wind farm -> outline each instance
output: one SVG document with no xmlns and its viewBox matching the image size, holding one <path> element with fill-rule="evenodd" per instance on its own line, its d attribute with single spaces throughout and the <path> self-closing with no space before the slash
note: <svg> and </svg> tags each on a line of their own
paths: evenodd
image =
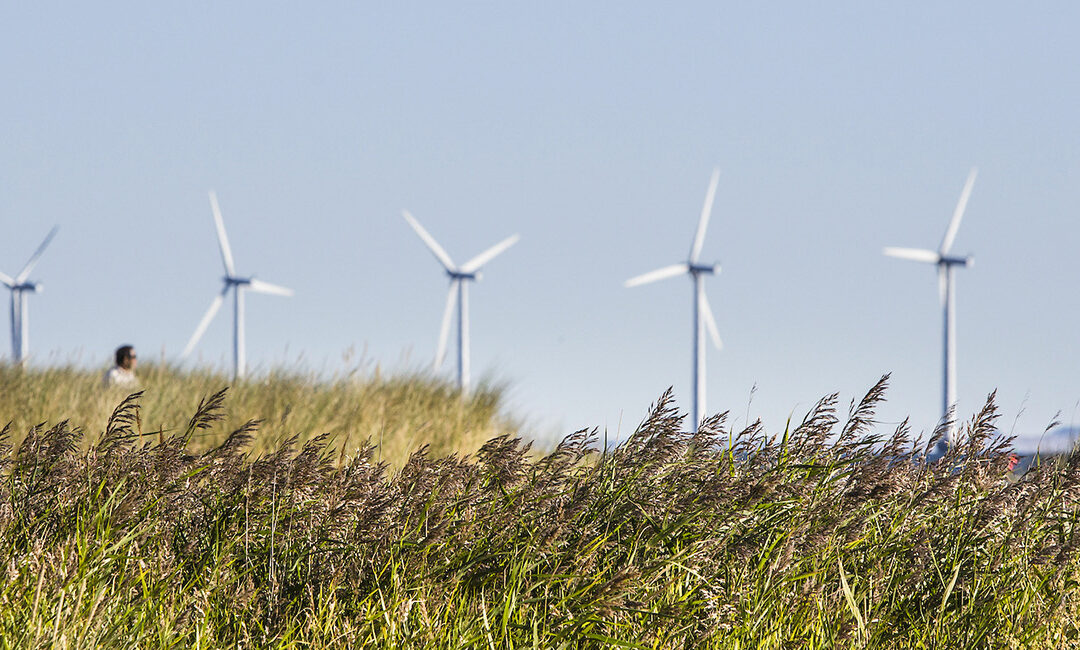
<svg viewBox="0 0 1080 650">
<path fill-rule="evenodd" d="M 622 284 L 628 288 L 648 285 L 679 276 L 687 276 L 691 282 L 691 318 L 688 429 L 696 432 L 703 419 L 713 414 L 708 407 L 710 396 L 706 359 L 709 343 L 718 351 L 723 349 L 719 328 L 706 291 L 705 277 L 720 273 L 720 264 L 702 260 L 720 178 L 719 168 L 712 169 L 686 260 L 631 277 Z M 451 348 L 451 331 L 456 329 L 454 387 L 464 396 L 473 389 L 470 326 L 470 284 L 481 279 L 481 270 L 521 240 L 518 233 L 505 238 L 464 262 L 457 265 L 447 251 L 407 209 L 401 216 L 437 261 L 449 282 L 431 369 L 437 377 Z M 891 247 L 883 248 L 885 256 L 936 265 L 942 318 L 942 384 L 940 422 L 949 422 L 936 453 L 940 456 L 953 446 L 958 427 L 956 415 L 958 380 L 956 342 L 956 268 L 972 266 L 974 256 L 952 253 L 974 186 L 978 170 L 972 169 L 964 186 L 937 250 Z M 180 360 L 189 359 L 227 299 L 232 298 L 231 378 L 238 381 L 244 379 L 248 371 L 245 300 L 247 291 L 292 298 L 293 290 L 238 271 L 216 192 L 207 194 L 223 274 L 220 287 L 179 356 Z M 58 230 L 54 227 L 16 276 L 0 275 L 0 279 L 11 292 L 12 362 L 23 364 L 29 350 L 27 294 L 39 291 L 42 284 L 27 280 Z M 712 399 L 727 403 L 732 396 L 713 392 Z M 754 269 L 744 268 L 741 273 L 755 275 Z M 624 327 L 626 334 L 632 337 L 633 327 Z M 639 345 L 648 345 L 650 341 L 640 338 Z"/>
<path fill-rule="evenodd" d="M 626 288 L 637 287 L 684 275 L 691 280 L 691 319 L 688 428 L 695 432 L 703 419 L 710 415 L 706 355 L 709 342 L 718 350 L 723 349 L 719 328 L 705 289 L 705 277 L 720 273 L 720 265 L 702 259 L 720 178 L 719 168 L 712 169 L 686 260 L 631 277 L 623 283 Z M 450 348 L 451 330 L 456 329 L 454 387 L 464 395 L 472 389 L 472 371 L 470 325 L 470 284 L 481 279 L 481 270 L 521 240 L 519 234 L 509 236 L 459 265 L 446 250 L 408 210 L 401 211 L 405 221 L 438 262 L 449 281 L 432 367 L 433 374 L 440 372 Z M 953 443 L 956 432 L 957 382 L 955 268 L 972 266 L 974 257 L 952 253 L 978 172 L 972 168 L 937 250 L 890 247 L 883 248 L 886 256 L 936 265 L 943 320 L 941 422 L 952 422 L 936 453 L 943 454 Z M 231 293 L 233 310 L 231 360 L 231 376 L 235 380 L 246 378 L 247 358 L 245 298 L 248 291 L 291 298 L 294 290 L 238 272 L 216 192 L 208 194 L 219 256 L 224 273 L 219 289 L 178 357 L 189 359 Z M 39 291 L 42 284 L 27 280 L 56 233 L 55 226 L 16 276 L 0 275 L 0 280 L 11 290 L 12 361 L 23 364 L 29 349 L 27 294 Z M 730 397 L 720 395 L 722 402 Z"/>
</svg>

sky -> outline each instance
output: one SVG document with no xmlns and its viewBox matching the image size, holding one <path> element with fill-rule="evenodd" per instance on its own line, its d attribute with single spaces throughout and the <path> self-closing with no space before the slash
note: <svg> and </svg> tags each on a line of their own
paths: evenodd
<svg viewBox="0 0 1080 650">
<path fill-rule="evenodd" d="M 680 408 L 689 409 L 692 284 L 683 277 L 625 290 L 628 277 L 686 259 L 711 170 L 722 171 L 702 257 L 723 267 L 705 286 L 726 347 L 707 353 L 708 412 L 730 411 L 729 423 L 739 428 L 760 417 L 771 432 L 801 418 L 820 396 L 838 391 L 844 409 L 887 371 L 893 375 L 879 430 L 886 432 L 909 415 L 915 433 L 931 431 L 940 416 L 942 327 L 934 267 L 883 257 L 883 246 L 937 248 L 970 168 L 980 170 L 953 252 L 975 256 L 975 266 L 957 271 L 958 413 L 967 419 L 996 388 L 1005 431 L 1030 438 L 1055 419 L 1080 424 L 1075 250 L 1080 242 L 1079 6 L 1071 2 L 797 3 L 344 2 L 26 3 L 0 0 L 0 134 L 0 272 L 15 273 L 55 223 L 61 230 L 31 276 L 46 288 L 30 300 L 30 348 L 34 365 L 70 363 L 104 368 L 115 346 L 131 341 L 143 357 L 176 359 L 222 281 L 207 191 L 217 191 L 238 270 L 296 290 L 293 298 L 248 294 L 247 353 L 255 373 L 279 366 L 331 373 L 359 365 L 367 372 L 406 372 L 430 367 L 449 280 L 400 215 L 407 208 L 460 263 L 515 232 L 521 241 L 487 266 L 471 293 L 473 375 L 508 384 L 506 407 L 533 436 L 549 438 L 596 426 L 611 438 L 626 437 L 664 390 L 673 385 Z M 227 366 L 231 358 L 231 311 L 223 308 L 188 363 Z"/>
</svg>

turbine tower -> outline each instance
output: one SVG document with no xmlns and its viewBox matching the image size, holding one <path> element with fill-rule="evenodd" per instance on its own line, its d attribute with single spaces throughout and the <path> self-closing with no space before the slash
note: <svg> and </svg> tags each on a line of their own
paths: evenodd
<svg viewBox="0 0 1080 650">
<path fill-rule="evenodd" d="M 469 324 L 468 297 L 468 282 L 481 279 L 480 269 L 519 240 L 519 235 L 515 234 L 505 239 L 476 256 L 460 266 L 456 266 L 446 252 L 407 210 L 403 210 L 403 216 L 440 263 L 451 280 L 445 308 L 434 365 L 436 372 L 440 367 L 445 355 L 453 311 L 457 304 L 458 336 L 458 355 L 457 382 L 459 390 L 463 393 L 468 392 L 470 380 Z"/>
<path fill-rule="evenodd" d="M 631 278 L 625 282 L 625 287 L 633 287 L 688 273 L 694 285 L 693 302 L 693 357 L 692 388 L 693 392 L 692 413 L 693 432 L 696 432 L 706 408 L 706 383 L 705 370 L 706 350 L 704 332 L 706 328 L 718 351 L 722 346 L 717 325 L 704 291 L 704 276 L 720 272 L 719 264 L 701 264 L 699 260 L 719 178 L 719 170 L 714 168 L 710 181 L 689 256 L 686 262 L 665 267 Z"/>
<path fill-rule="evenodd" d="M 949 416 L 950 410 L 955 407 L 957 401 L 955 307 L 954 268 L 971 266 L 974 260 L 971 255 L 961 256 L 949 255 L 967 205 L 977 174 L 977 169 L 973 168 L 968 176 L 953 214 L 938 250 L 885 247 L 884 255 L 914 261 L 935 264 L 937 268 L 940 301 L 943 309 L 943 415 L 943 420 Z M 948 429 L 943 445 L 952 446 L 955 424 Z"/>
<path fill-rule="evenodd" d="M 0 272 L 0 282 L 11 291 L 11 329 L 12 357 L 14 362 L 20 364 L 26 361 L 29 350 L 29 331 L 28 298 L 30 293 L 39 293 L 44 289 L 42 284 L 28 281 L 29 275 L 58 230 L 58 226 L 54 226 L 26 264 L 14 278 Z"/>
<path fill-rule="evenodd" d="M 225 271 L 223 288 L 213 300 L 182 353 L 182 357 L 186 358 L 197 344 L 221 306 L 230 290 L 233 290 L 234 318 L 233 339 L 234 379 L 241 379 L 245 376 L 246 365 L 244 292 L 250 290 L 259 293 L 287 296 L 293 296 L 292 290 L 256 279 L 250 276 L 240 276 L 236 274 L 232 253 L 228 241 L 216 194 L 211 190 L 209 196 L 218 239 L 219 247 Z"/>
</svg>

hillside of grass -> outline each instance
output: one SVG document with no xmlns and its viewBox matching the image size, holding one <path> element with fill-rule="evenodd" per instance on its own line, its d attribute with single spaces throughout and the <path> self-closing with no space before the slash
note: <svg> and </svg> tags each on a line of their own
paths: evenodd
<svg viewBox="0 0 1080 650">
<path fill-rule="evenodd" d="M 509 434 L 494 437 L 469 456 L 416 451 L 398 469 L 378 460 L 370 445 L 344 455 L 323 437 L 266 447 L 257 425 L 231 426 L 244 418 L 230 391 L 199 399 L 176 392 L 173 398 L 198 401 L 164 436 L 139 436 L 143 397 L 116 405 L 102 434 L 90 441 L 64 421 L 32 430 L 16 450 L 5 438 L 0 448 L 0 647 L 535 648 L 1046 648 L 1075 647 L 1080 637 L 1078 554 L 1080 550 L 1080 456 L 1034 467 L 1018 481 L 1007 480 L 1009 441 L 994 439 L 997 411 L 992 399 L 960 429 L 959 444 L 936 463 L 926 459 L 934 440 L 911 441 L 907 426 L 877 432 L 873 413 L 885 394 L 885 378 L 842 416 L 834 394 L 821 400 L 798 425 L 768 433 L 758 424 L 734 432 L 719 414 L 691 435 L 665 393 L 626 442 L 610 449 L 598 448 L 595 433 L 576 432 L 545 456 Z"/>
<path fill-rule="evenodd" d="M 258 434 L 251 440 L 250 451 L 257 454 L 276 448 L 285 440 L 298 434 L 300 443 L 320 434 L 329 434 L 328 446 L 348 454 L 369 441 L 375 446 L 375 457 L 399 467 L 417 447 L 428 444 L 433 455 L 474 452 L 488 439 L 506 433 L 515 433 L 518 427 L 500 411 L 501 388 L 481 385 L 464 400 L 451 384 L 420 374 L 389 376 L 356 373 L 339 377 L 321 378 L 302 372 L 275 371 L 236 382 L 226 374 L 205 370 L 181 370 L 167 364 L 139 364 L 139 386 L 103 388 L 101 370 L 88 370 L 71 366 L 27 369 L 0 363 L 0 426 L 10 421 L 14 444 L 34 426 L 68 419 L 71 428 L 80 430 L 88 443 L 101 434 L 115 406 L 133 391 L 141 391 L 135 432 L 143 443 L 167 438 L 182 430 L 203 399 L 227 387 L 229 405 L 219 426 L 194 433 L 185 445 L 192 453 L 212 449 L 249 420 L 258 420 Z"/>
</svg>

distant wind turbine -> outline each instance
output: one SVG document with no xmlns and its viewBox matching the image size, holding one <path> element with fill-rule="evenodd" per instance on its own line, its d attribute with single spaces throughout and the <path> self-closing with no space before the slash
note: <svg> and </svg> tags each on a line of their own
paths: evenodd
<svg viewBox="0 0 1080 650">
<path fill-rule="evenodd" d="M 186 358 L 192 351 L 217 313 L 230 289 L 234 292 L 234 347 L 233 351 L 234 363 L 234 378 L 239 379 L 244 377 L 246 367 L 244 291 L 249 290 L 259 293 L 292 296 L 293 290 L 265 282 L 251 277 L 237 276 L 232 255 L 216 195 L 212 190 L 209 195 L 221 255 L 226 274 L 222 290 L 213 300 L 209 308 L 198 325 L 182 354 Z"/>
<path fill-rule="evenodd" d="M 28 281 L 29 275 L 58 230 L 58 226 L 54 226 L 19 273 L 13 278 L 0 272 L 0 282 L 11 291 L 11 327 L 12 357 L 15 363 L 22 363 L 26 360 L 29 350 L 29 331 L 28 294 L 42 292 L 43 284 Z"/>
<path fill-rule="evenodd" d="M 704 276 L 713 274 L 721 270 L 718 264 L 700 264 L 699 260 L 713 204 L 720 171 L 714 168 L 687 262 L 664 267 L 632 278 L 625 282 L 625 287 L 633 287 L 684 274 L 689 274 L 694 284 L 693 311 L 693 364 L 692 385 L 693 391 L 692 414 L 692 426 L 696 433 L 706 408 L 705 348 L 704 331 L 706 327 L 717 349 L 721 349 L 722 345 L 717 325 L 704 291 Z"/>
<path fill-rule="evenodd" d="M 458 332 L 458 357 L 457 382 L 459 390 L 463 393 L 468 391 L 470 380 L 468 282 L 481 279 L 480 269 L 519 240 L 519 235 L 514 234 L 476 256 L 459 267 L 455 265 L 447 253 L 407 210 L 403 210 L 403 216 L 440 263 L 451 280 L 443 317 L 434 367 L 436 371 L 440 368 L 446 352 L 453 311 L 457 302 Z"/>
<path fill-rule="evenodd" d="M 943 419 L 949 416 L 950 410 L 954 408 L 957 400 L 955 310 L 954 268 L 958 266 L 967 267 L 972 265 L 974 260 L 972 256 L 952 256 L 950 252 L 968 202 L 977 174 L 977 169 L 973 168 L 968 176 L 953 214 L 938 250 L 885 247 L 884 254 L 888 256 L 920 262 L 935 264 L 937 268 L 940 301 L 943 308 L 944 328 L 943 363 Z M 951 445 L 955 426 L 948 429 L 944 445 Z"/>
</svg>

